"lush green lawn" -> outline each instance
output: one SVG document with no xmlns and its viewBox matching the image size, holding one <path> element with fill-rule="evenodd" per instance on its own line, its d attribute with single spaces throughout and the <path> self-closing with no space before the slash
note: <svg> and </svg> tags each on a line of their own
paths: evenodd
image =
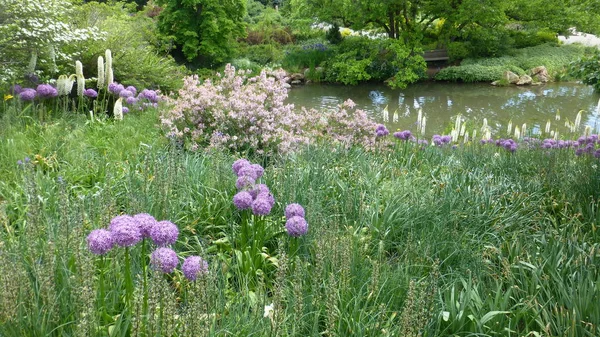
<svg viewBox="0 0 600 337">
<path fill-rule="evenodd" d="M 213 152 L 187 153 L 161 135 L 156 112 L 127 115 L 124 121 L 91 121 L 80 115 L 66 115 L 41 123 L 10 110 L 2 112 L 0 139 L 0 336 L 251 336 L 596 336 L 600 335 L 600 209 L 599 160 L 589 155 L 576 157 L 572 149 L 530 150 L 522 145 L 514 154 L 494 145 L 470 144 L 459 148 L 429 147 L 422 149 L 411 143 L 399 143 L 393 151 L 374 153 L 355 148 L 349 150 L 314 144 L 286 157 L 248 158 L 265 166 L 263 179 L 277 200 L 270 216 L 258 217 L 237 210 L 232 203 L 236 178 L 230 167 L 238 156 Z M 174 248 L 181 257 L 198 254 L 209 262 L 210 274 L 190 283 L 179 270 L 165 275 L 149 267 L 150 242 L 127 248 L 115 248 L 102 257 L 91 254 L 85 240 L 92 229 L 105 228 L 115 215 L 143 213 L 178 224 L 180 235 Z M 304 206 L 309 227 L 308 235 L 293 239 L 285 233 L 284 207 L 294 201 Z M 244 229 L 250 229 L 252 240 L 244 240 Z M 264 308 L 273 303 L 273 312 Z"/>
</svg>

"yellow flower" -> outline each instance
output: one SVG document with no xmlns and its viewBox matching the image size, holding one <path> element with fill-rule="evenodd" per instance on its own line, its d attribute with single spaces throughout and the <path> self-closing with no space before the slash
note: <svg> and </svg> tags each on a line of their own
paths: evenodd
<svg viewBox="0 0 600 337">
<path fill-rule="evenodd" d="M 15 96 L 13 96 L 9 94 L 5 94 L 4 97 L 4 101 L 6 101 L 13 98 Z"/>
</svg>

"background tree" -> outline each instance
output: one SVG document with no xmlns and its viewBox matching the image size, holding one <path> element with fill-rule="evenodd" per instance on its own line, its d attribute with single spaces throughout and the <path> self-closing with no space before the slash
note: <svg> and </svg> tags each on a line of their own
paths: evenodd
<svg viewBox="0 0 600 337">
<path fill-rule="evenodd" d="M 174 42 L 176 56 L 182 56 L 188 61 L 200 66 L 212 66 L 225 62 L 232 52 L 236 38 L 245 35 L 245 25 L 243 20 L 246 12 L 246 0 L 223 0 L 219 1 L 209 0 L 158 0 L 157 3 L 164 8 L 158 17 L 158 30 L 166 37 Z"/>
</svg>

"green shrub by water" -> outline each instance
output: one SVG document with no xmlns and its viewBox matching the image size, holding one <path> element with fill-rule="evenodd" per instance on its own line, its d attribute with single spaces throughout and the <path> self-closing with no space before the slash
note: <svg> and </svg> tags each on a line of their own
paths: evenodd
<svg viewBox="0 0 600 337">
<path fill-rule="evenodd" d="M 509 70 L 521 75 L 538 66 L 545 66 L 551 76 L 560 72 L 568 66 L 572 61 L 577 59 L 586 54 L 589 49 L 575 45 L 558 46 L 554 44 L 544 44 L 542 45 L 515 50 L 513 55 L 495 58 L 473 59 L 466 59 L 462 61 L 460 66 L 451 66 L 443 69 L 435 76 L 436 80 L 451 81 L 474 82 L 489 82 L 497 80 L 501 78 L 503 72 Z"/>
<path fill-rule="evenodd" d="M 599 336 L 600 271 L 599 266 L 600 178 L 597 174 L 598 159 L 588 156 L 576 157 L 571 149 L 544 151 L 523 146 L 513 154 L 492 144 L 470 144 L 454 149 L 447 147 L 421 147 L 400 141 L 392 152 L 375 152 L 316 144 L 286 156 L 249 158 L 255 162 L 266 162 L 264 180 L 277 200 L 268 222 L 279 229 L 260 256 L 276 261 L 277 269 L 247 275 L 239 263 L 251 261 L 234 252 L 237 227 L 241 218 L 230 200 L 236 192 L 231 165 L 237 156 L 215 152 L 186 153 L 159 134 L 157 113 L 131 114 L 121 122 L 109 120 L 93 123 L 82 116 L 72 115 L 40 123 L 17 112 L 4 110 L 0 132 L 0 288 L 0 336 L 53 336 L 166 335 L 175 336 L 260 335 L 305 336 L 326 335 L 397 336 L 510 335 Z M 210 274 L 193 284 L 178 272 L 163 275 L 152 271 L 141 246 L 115 249 L 102 258 L 88 252 L 85 239 L 92 229 L 105 227 L 116 214 L 147 212 L 159 219 L 169 219 L 179 225 L 180 238 L 174 247 L 182 257 L 197 254 L 209 261 Z M 282 218 L 285 205 L 292 202 L 303 204 L 309 224 L 308 235 L 295 241 L 285 235 Z M 127 307 L 128 271 L 133 275 L 131 306 Z M 143 316 L 145 288 L 151 316 Z"/>
</svg>

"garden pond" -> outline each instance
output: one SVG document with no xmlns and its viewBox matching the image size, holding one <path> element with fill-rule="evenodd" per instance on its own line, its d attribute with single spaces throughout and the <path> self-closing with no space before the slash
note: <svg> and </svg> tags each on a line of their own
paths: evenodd
<svg viewBox="0 0 600 337">
<path fill-rule="evenodd" d="M 600 94 L 594 92 L 591 86 L 574 83 L 549 83 L 544 85 L 523 87 L 495 87 L 488 84 L 429 83 L 413 84 L 404 90 L 390 88 L 381 84 L 364 84 L 356 86 L 349 86 L 322 84 L 310 84 L 290 89 L 287 101 L 299 108 L 303 106 L 307 108 L 326 109 L 334 108 L 350 97 L 359 108 L 365 110 L 378 122 L 383 123 L 393 132 L 397 130 L 417 130 L 416 124 L 419 108 L 426 117 L 426 136 L 449 133 L 454 124 L 455 116 L 461 114 L 467 123 L 468 129 L 479 128 L 486 117 L 493 134 L 506 137 L 508 122 L 520 126 L 527 123 L 527 134 L 539 134 L 544 131 L 548 120 L 551 120 L 551 130 L 557 130 L 561 136 L 569 131 L 564 122 L 574 123 L 578 112 L 582 111 L 580 130 L 576 132 L 578 136 L 588 124 L 594 133 L 600 132 Z M 384 117 L 386 106 L 389 113 L 389 119 Z"/>
</svg>

